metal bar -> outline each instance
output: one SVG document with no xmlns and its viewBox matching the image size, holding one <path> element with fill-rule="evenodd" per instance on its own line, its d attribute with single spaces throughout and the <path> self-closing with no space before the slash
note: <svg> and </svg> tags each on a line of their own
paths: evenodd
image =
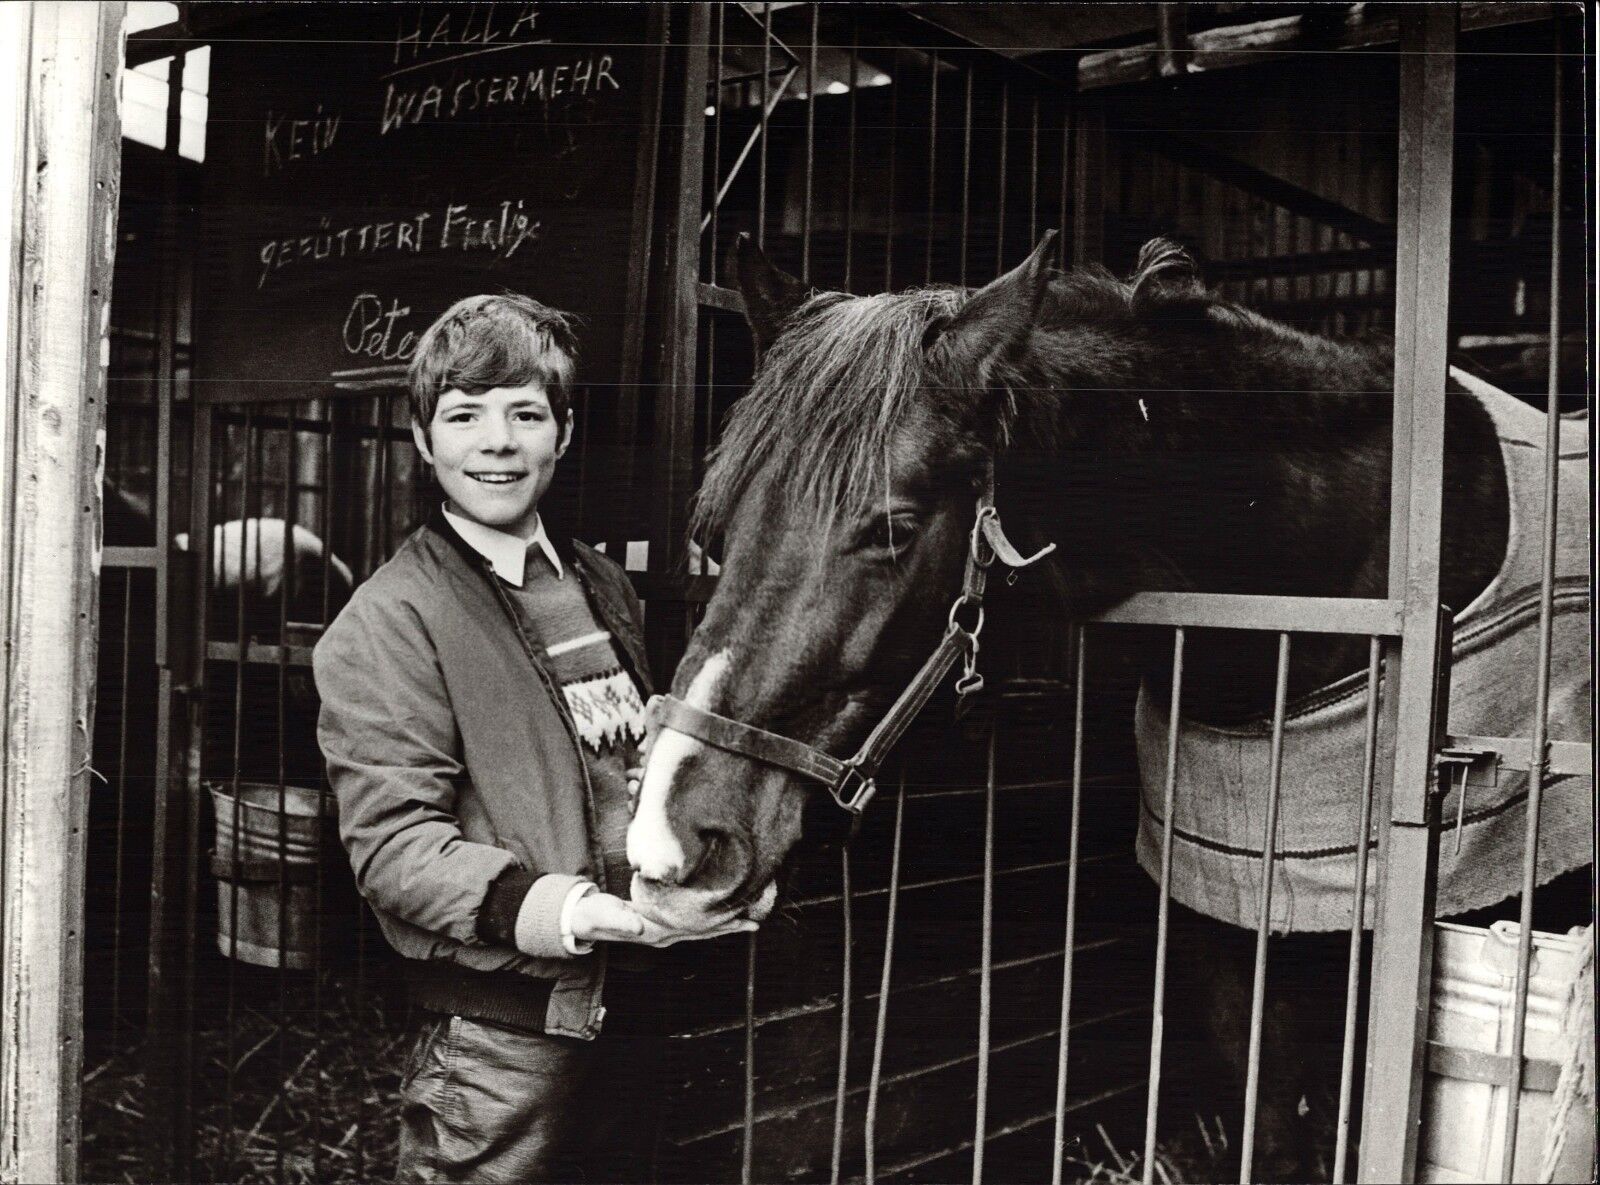
<svg viewBox="0 0 1600 1185">
<path fill-rule="evenodd" d="M 711 143 L 712 163 L 711 176 L 714 181 L 721 176 L 722 140 L 724 121 L 724 59 L 726 51 L 726 5 L 718 5 L 716 9 L 716 23 L 715 46 L 712 56 L 712 124 Z M 720 198 L 723 190 L 720 186 L 702 222 L 702 234 L 708 221 L 710 226 L 710 273 L 713 283 L 720 278 Z"/>
<path fill-rule="evenodd" d="M 1053 1185 L 1061 1185 L 1065 1159 L 1069 1040 L 1073 992 L 1083 760 L 1086 628 L 1079 624 L 1074 628 L 1075 660 L 1074 731 L 1068 858 L 1065 934 L 1063 950 L 1063 978 L 1055 1105 L 1055 1122 L 1051 1179 Z"/>
<path fill-rule="evenodd" d="M 119 704 L 117 747 L 117 781 L 112 789 L 115 796 L 115 816 L 117 831 L 114 844 L 111 997 L 111 1018 L 113 1032 L 120 1033 L 122 1019 L 120 994 L 124 887 L 124 871 L 128 734 L 129 685 L 132 623 L 133 571 L 125 570 L 122 575 L 123 606 L 118 688 Z"/>
<path fill-rule="evenodd" d="M 1002 82 L 999 151 L 996 248 L 995 279 L 1004 272 L 1008 154 L 1009 122 L 1009 82 Z"/>
<path fill-rule="evenodd" d="M 288 875 L 287 760 L 288 715 L 287 710 L 288 674 L 287 655 L 280 652 L 276 691 L 277 723 L 277 776 L 278 954 L 278 1035 L 279 1081 L 287 1083 L 292 1075 L 288 1041 L 289 994 L 288 927 L 291 909 Z M 287 636 L 290 597 L 294 595 L 297 571 L 294 537 L 297 516 L 296 495 L 297 438 L 292 430 L 287 432 L 280 509 L 284 521 L 283 572 L 279 587 L 277 628 L 280 640 Z M 274 1141 L 274 1178 L 278 1185 L 283 1185 L 287 1137 L 286 1125 L 279 1124 Z M 287 405 L 287 416 L 292 422 L 295 407 Z"/>
<path fill-rule="evenodd" d="M 699 228 L 702 234 L 711 223 L 714 212 L 720 209 L 720 204 L 739 174 L 750 152 L 763 140 L 762 127 L 758 126 L 752 129 L 728 173 L 719 186 L 710 209 L 705 211 L 700 222 Z M 789 67 L 776 89 L 763 104 L 763 112 L 769 116 L 786 94 L 799 69 L 798 64 Z"/>
<path fill-rule="evenodd" d="M 257 666 L 277 666 L 283 664 L 292 667 L 310 668 L 314 647 L 297 645 L 286 646 L 247 639 L 243 647 L 232 641 L 211 641 L 206 644 L 205 655 L 208 660 L 238 663 Z"/>
<path fill-rule="evenodd" d="M 1350 948 L 1347 972 L 1345 1016 L 1333 1176 L 1334 1185 L 1343 1185 L 1347 1172 L 1360 983 L 1360 964 L 1366 909 L 1368 864 L 1371 845 L 1371 822 L 1376 768 L 1379 694 L 1381 667 L 1381 641 L 1373 637 L 1369 643 L 1362 793 L 1356 837 L 1356 863 Z"/>
<path fill-rule="evenodd" d="M 321 564 L 321 593 L 317 623 L 325 630 L 330 618 L 333 568 L 333 550 L 331 528 L 332 474 L 331 451 L 332 433 L 326 432 L 312 438 L 321 441 L 320 500 L 317 506 L 318 530 L 323 541 Z M 311 982 L 312 1041 L 318 1052 L 312 1079 L 314 1120 L 311 1179 L 326 1180 L 323 1156 L 324 1081 L 326 1074 L 323 1062 L 323 999 L 324 969 L 319 966 Z M 314 884 L 315 906 L 311 923 L 311 941 L 315 951 L 323 951 L 323 922 L 327 907 L 326 869 L 329 863 L 330 827 L 319 826 L 316 833 Z M 317 783 L 319 817 L 332 793 L 324 768 Z M 331 423 L 332 411 L 325 401 L 317 400 L 310 404 L 311 415 L 326 415 Z M 356 925 L 362 924 L 358 913 Z"/>
<path fill-rule="evenodd" d="M 900 887 L 901 859 L 905 801 L 905 776 L 902 768 L 899 780 L 892 844 L 883 958 L 879 987 L 877 1013 L 864 1123 L 865 1185 L 874 1185 L 876 1178 L 876 1141 L 878 1113 L 893 963 L 894 944 Z"/>
<path fill-rule="evenodd" d="M 1510 1052 L 1511 1067 L 1500 1170 L 1501 1181 L 1512 1182 L 1520 1116 L 1524 1069 L 1523 1055 L 1531 973 L 1534 894 L 1538 884 L 1537 865 L 1543 796 L 1545 787 L 1553 631 L 1560 434 L 1559 371 L 1563 145 L 1561 27 L 1559 21 L 1554 22 L 1551 219 L 1547 392 L 1539 623 L 1533 731 L 1528 750 L 1528 799 Z"/>
<path fill-rule="evenodd" d="M 848 111 L 848 132 L 844 232 L 844 289 L 853 292 L 854 230 L 858 112 L 859 8 L 851 6 L 852 41 L 850 55 Z"/>
<path fill-rule="evenodd" d="M 167 933 L 166 884 L 171 785 L 171 679 L 163 679 L 172 659 L 169 632 L 172 627 L 170 556 L 171 411 L 176 363 L 176 170 L 181 122 L 182 79 L 186 55 L 179 54 L 169 63 L 163 163 L 163 206 L 158 299 L 156 399 L 157 409 L 157 458 L 154 495 L 154 544 L 148 548 L 106 549 L 105 564 L 116 562 L 111 553 L 120 551 L 122 559 L 149 559 L 155 583 L 155 658 L 158 674 L 156 757 L 155 779 L 151 789 L 153 806 L 151 910 L 147 959 L 147 1043 L 161 1055 L 146 1054 L 147 1086 L 156 1105 L 152 1110 L 170 1121 L 151 1125 L 145 1160 L 156 1175 L 175 1175 L 178 1170 L 172 1160 L 177 1066 L 173 1062 L 165 1036 L 171 1021 L 171 1003 L 165 971 Z M 123 895 L 117 889 L 118 913 Z"/>
<path fill-rule="evenodd" d="M 1027 243 L 1030 249 L 1037 242 L 1038 234 L 1037 230 L 1039 187 L 1039 167 L 1040 97 L 1037 91 L 1032 94 L 1031 113 L 1029 215 L 1029 229 Z"/>
<path fill-rule="evenodd" d="M 927 194 L 924 284 L 933 283 L 933 257 L 937 195 L 938 93 L 940 57 L 935 49 L 930 56 L 930 95 L 928 115 L 928 168 L 926 186 Z"/>
<path fill-rule="evenodd" d="M 959 283 L 961 287 L 967 287 L 968 246 L 970 227 L 970 189 L 973 89 L 974 83 L 972 66 L 967 66 L 965 73 L 961 184 L 961 223 L 960 230 Z"/>
<path fill-rule="evenodd" d="M 1533 743 L 1532 739 L 1450 734 L 1447 738 L 1447 745 L 1492 751 L 1499 769 L 1511 771 L 1524 771 L 1535 768 L 1531 754 Z M 1540 764 L 1548 776 L 1586 776 L 1593 772 L 1593 745 L 1588 742 L 1566 742 L 1546 740 L 1542 747 L 1544 758 Z"/>
<path fill-rule="evenodd" d="M 755 931 L 747 936 L 743 1076 L 744 1080 L 740 1178 L 742 1185 L 751 1185 L 753 1178 L 753 1154 L 755 1115 L 755 1065 L 757 938 Z"/>
<path fill-rule="evenodd" d="M 1073 263 L 1079 266 L 1102 261 L 1104 253 L 1104 195 L 1102 187 L 1105 173 L 1106 137 L 1104 108 L 1097 102 L 1078 95 L 1073 104 L 1077 120 L 1073 182 Z"/>
<path fill-rule="evenodd" d="M 1064 232 L 1059 236 L 1056 264 L 1059 269 L 1065 270 L 1068 258 L 1068 230 L 1072 232 L 1073 249 L 1076 253 L 1076 228 L 1074 222 L 1069 221 L 1069 184 L 1074 176 L 1074 163 L 1072 137 L 1073 114 L 1075 99 L 1064 99 L 1060 110 L 1062 115 L 1057 226 Z"/>
<path fill-rule="evenodd" d="M 820 4 L 814 2 L 810 7 L 810 24 L 805 93 L 806 105 L 805 160 L 802 219 L 802 248 L 801 277 L 802 283 L 811 283 L 811 249 L 814 199 L 816 74 L 819 32 Z"/>
<path fill-rule="evenodd" d="M 102 549 L 102 569 L 119 568 L 131 569 L 135 568 L 156 569 L 161 563 L 159 556 L 160 549 L 154 546 L 107 546 Z"/>
<path fill-rule="evenodd" d="M 1251 1181 L 1259 1088 L 1274 866 L 1281 790 L 1282 748 L 1287 692 L 1290 636 L 1280 632 L 1270 748 L 1268 802 L 1262 845 L 1261 868 L 1261 896 L 1253 980 L 1243 1127 L 1241 1138 L 1240 1185 L 1247 1185 Z"/>
<path fill-rule="evenodd" d="M 194 407 L 191 437 L 190 522 L 194 575 L 188 586 L 193 598 L 189 669 L 182 673 L 187 686 L 184 765 L 185 826 L 182 845 L 184 863 L 183 934 L 183 1011 L 177 1039 L 178 1099 L 173 1118 L 175 1129 L 172 1153 L 181 1181 L 195 1180 L 194 1129 L 194 1084 L 197 1053 L 195 1014 L 199 905 L 203 758 L 207 716 L 203 642 L 211 623 L 207 592 L 210 579 L 213 541 L 211 528 L 217 445 L 212 408 L 199 404 Z M 148 1051 L 151 1058 L 162 1057 L 166 1051 L 157 1046 Z M 162 672 L 169 692 L 171 688 L 171 672 Z M 159 919 L 153 913 L 151 925 L 153 934 Z M 152 909 L 158 904 L 152 892 Z"/>
<path fill-rule="evenodd" d="M 758 189 L 756 231 L 757 244 L 764 249 L 767 205 L 767 191 L 770 108 L 768 104 L 770 85 L 772 38 L 772 3 L 762 3 L 763 45 L 763 66 L 760 86 L 761 106 L 759 118 Z"/>
<path fill-rule="evenodd" d="M 1437 803 L 1431 792 L 1438 668 L 1444 656 L 1439 606 L 1440 536 L 1445 385 L 1451 226 L 1456 9 L 1429 5 L 1400 10 L 1401 39 L 1397 227 L 1394 447 L 1391 472 L 1390 597 L 1404 596 L 1405 612 L 1397 685 L 1390 709 L 1395 747 L 1392 773 L 1382 791 L 1384 803 L 1379 892 L 1374 929 L 1373 987 L 1360 1170 L 1363 1181 L 1410 1181 L 1414 1175 L 1422 1076 L 1422 1050 L 1431 977 L 1434 901 L 1437 871 Z"/>
<path fill-rule="evenodd" d="M 1162 855 L 1158 902 L 1157 937 L 1152 1007 L 1151 1044 L 1142 1171 L 1143 1185 L 1153 1185 L 1164 1025 L 1165 979 L 1167 956 L 1177 753 L 1179 737 L 1185 630 L 1180 626 L 1174 632 L 1172 687 L 1169 706 L 1169 729 L 1164 790 Z"/>
<path fill-rule="evenodd" d="M 889 125 L 887 216 L 885 230 L 885 248 L 884 291 L 893 291 L 894 257 L 894 245 L 896 230 L 896 213 L 897 147 L 899 137 L 898 120 L 898 97 L 903 84 L 899 73 L 900 55 L 899 47 L 892 49 L 889 71 L 891 79 Z"/>
<path fill-rule="evenodd" d="M 838 1185 L 841 1173 L 846 1099 L 848 1080 L 853 984 L 853 899 L 850 860 L 850 846 L 847 842 L 841 849 L 841 885 L 842 971 L 839 1016 L 839 1029 L 830 1177 L 831 1185 Z"/>
<path fill-rule="evenodd" d="M 973 1185 L 982 1185 L 988 1114 L 992 1022 L 993 932 L 995 865 L 995 823 L 996 759 L 998 744 L 999 722 L 997 716 L 989 729 L 987 760 L 984 828 L 981 956 L 979 989 L 979 1024 L 972 1174 Z"/>
<path fill-rule="evenodd" d="M 1229 594 L 1141 592 L 1089 620 L 1105 623 L 1203 627 L 1289 632 L 1378 635 L 1386 638 L 1400 635 L 1404 610 L 1401 601 L 1354 598 L 1284 597 Z"/>
</svg>

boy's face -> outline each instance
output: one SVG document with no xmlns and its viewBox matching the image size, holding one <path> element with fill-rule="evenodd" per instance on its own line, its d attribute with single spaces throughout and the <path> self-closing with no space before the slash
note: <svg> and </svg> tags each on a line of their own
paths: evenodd
<svg viewBox="0 0 1600 1185">
<path fill-rule="evenodd" d="M 473 395 L 453 388 L 439 396 L 427 433 L 417 424 L 412 425 L 417 448 L 433 467 L 453 512 L 483 525 L 525 538 L 536 528 L 538 503 L 552 482 L 556 464 L 571 439 L 571 415 L 558 424 L 543 385 L 536 383 L 515 387 L 499 387 Z"/>
</svg>

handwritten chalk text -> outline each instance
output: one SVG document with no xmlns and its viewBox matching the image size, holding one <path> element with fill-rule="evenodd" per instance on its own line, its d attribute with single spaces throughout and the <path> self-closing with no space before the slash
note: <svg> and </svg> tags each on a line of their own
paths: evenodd
<svg viewBox="0 0 1600 1185">
<path fill-rule="evenodd" d="M 347 314 L 342 331 L 343 347 L 349 355 L 372 358 L 388 362 L 408 361 L 415 352 L 417 334 L 413 331 L 404 331 L 396 338 L 396 322 L 411 314 L 411 307 L 401 305 L 397 299 L 392 299 L 386 308 L 383 300 L 375 293 L 363 292 L 355 297 Z"/>
<path fill-rule="evenodd" d="M 335 142 L 341 122 L 340 112 L 326 113 L 319 102 L 312 118 L 295 120 L 268 109 L 264 122 L 262 176 L 269 176 L 286 168 L 286 163 L 306 159 L 328 151 Z"/>
<path fill-rule="evenodd" d="M 552 67 L 539 66 L 517 74 L 469 77 L 447 85 L 408 86 L 387 82 L 380 125 L 380 136 L 405 126 L 452 120 L 464 114 L 501 106 L 525 107 L 531 103 L 547 104 L 564 96 L 585 97 L 622 89 L 612 72 L 614 58 L 602 53 Z"/>
<path fill-rule="evenodd" d="M 465 6 L 436 7 L 430 12 L 428 6 L 417 6 L 414 22 L 408 16 L 401 16 L 394 42 L 393 65 L 420 62 L 436 53 L 458 58 L 463 48 L 487 49 L 500 44 L 538 40 L 539 11 L 536 4 L 520 4 L 508 24 L 505 9 L 493 3 L 473 3 Z"/>
<path fill-rule="evenodd" d="M 523 246 L 537 243 L 542 236 L 542 223 L 528 214 L 523 199 L 506 199 L 495 205 L 474 206 L 462 203 L 448 203 L 439 210 L 422 211 L 401 219 L 372 220 L 335 227 L 325 215 L 313 233 L 266 240 L 258 249 L 258 290 L 264 289 L 269 279 L 288 267 L 340 259 L 386 255 L 418 255 L 431 251 L 487 251 L 509 259 Z"/>
</svg>

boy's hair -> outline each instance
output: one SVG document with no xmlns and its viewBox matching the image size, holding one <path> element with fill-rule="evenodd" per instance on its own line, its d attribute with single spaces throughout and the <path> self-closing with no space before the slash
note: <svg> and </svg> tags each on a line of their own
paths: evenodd
<svg viewBox="0 0 1600 1185">
<path fill-rule="evenodd" d="M 564 422 L 569 410 L 579 350 L 572 316 L 522 295 L 508 292 L 463 297 L 444 312 L 421 336 L 407 372 L 413 420 L 425 430 L 430 425 L 440 394 L 455 388 L 473 395 L 497 387 L 541 383 L 545 388 L 557 423 Z"/>
</svg>

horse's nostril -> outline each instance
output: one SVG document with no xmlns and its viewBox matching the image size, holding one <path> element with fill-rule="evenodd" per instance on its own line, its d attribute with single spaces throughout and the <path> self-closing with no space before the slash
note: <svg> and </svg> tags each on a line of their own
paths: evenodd
<svg viewBox="0 0 1600 1185">
<path fill-rule="evenodd" d="M 678 877 L 678 884 L 687 884 L 703 873 L 727 838 L 727 832 L 714 828 L 700 828 L 695 833 L 695 842 L 685 856 L 685 861 Z"/>
</svg>

